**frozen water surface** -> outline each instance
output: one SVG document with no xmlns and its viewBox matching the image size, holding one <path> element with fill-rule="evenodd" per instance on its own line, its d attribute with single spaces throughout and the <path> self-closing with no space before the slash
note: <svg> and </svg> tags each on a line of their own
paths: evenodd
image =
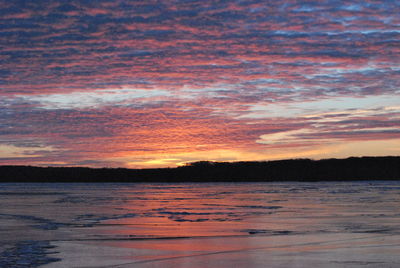
<svg viewBox="0 0 400 268">
<path fill-rule="evenodd" d="M 195 267 L 338 267 L 400 267 L 400 182 L 366 181 L 362 182 L 339 182 L 309 183 L 288 182 L 282 183 L 146 184 L 0 184 L 0 267 Z"/>
</svg>

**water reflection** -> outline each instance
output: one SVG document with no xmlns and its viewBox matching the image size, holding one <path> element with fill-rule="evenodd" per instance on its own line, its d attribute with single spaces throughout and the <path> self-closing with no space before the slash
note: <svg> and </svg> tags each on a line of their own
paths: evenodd
<svg viewBox="0 0 400 268">
<path fill-rule="evenodd" d="M 247 267 L 264 267 L 266 262 L 272 267 L 283 267 L 316 265 L 320 267 L 336 267 L 342 265 L 348 267 L 393 265 L 399 263 L 400 242 L 399 209 L 400 182 L 358 182 L 354 183 L 287 183 L 195 184 L 63 184 L 1 185 L 0 200 L 3 205 L 0 209 L 0 237 L 5 247 L 12 248 L 21 241 L 46 241 L 56 247 L 58 253 L 48 254 L 62 262 L 47 263 L 47 267 L 70 267 L 112 265 L 150 267 L 215 267 L 215 263 L 222 267 L 242 266 Z"/>
</svg>

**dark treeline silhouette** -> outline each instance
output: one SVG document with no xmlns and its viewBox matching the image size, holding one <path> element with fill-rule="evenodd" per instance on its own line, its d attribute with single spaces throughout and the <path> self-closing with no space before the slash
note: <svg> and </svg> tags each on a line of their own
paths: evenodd
<svg viewBox="0 0 400 268">
<path fill-rule="evenodd" d="M 181 167 L 173 168 L 141 169 L 107 168 L 65 167 L 43 167 L 21 166 L 0 166 L 0 182 L 243 182 L 258 181 L 262 182 L 269 181 L 332 181 L 355 180 L 400 180 L 400 157 L 388 156 L 386 157 L 353 157 L 345 159 L 327 159 L 319 160 L 301 159 L 255 162 L 215 162 L 203 161 L 191 163 Z"/>
</svg>

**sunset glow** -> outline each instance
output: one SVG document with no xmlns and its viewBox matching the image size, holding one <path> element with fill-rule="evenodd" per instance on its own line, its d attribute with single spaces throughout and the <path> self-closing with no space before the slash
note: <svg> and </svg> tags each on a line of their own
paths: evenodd
<svg viewBox="0 0 400 268">
<path fill-rule="evenodd" d="M 0 165 L 80 166 L 145 168 L 152 167 L 173 167 L 200 160 L 225 161 L 267 160 L 293 158 L 321 158 L 357 156 L 400 155 L 400 2 L 388 0 L 317 1 L 201 0 L 130 1 L 126 0 L 20 1 L 0 1 L 0 45 Z"/>
</svg>

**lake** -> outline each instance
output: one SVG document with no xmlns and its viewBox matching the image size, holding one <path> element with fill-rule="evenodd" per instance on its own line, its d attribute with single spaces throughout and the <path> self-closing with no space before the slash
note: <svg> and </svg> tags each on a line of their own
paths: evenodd
<svg viewBox="0 0 400 268">
<path fill-rule="evenodd" d="M 363 181 L 359 182 L 321 182 L 305 183 L 295 182 L 273 183 L 134 184 L 0 184 L 0 267 L 221 267 L 400 267 L 400 181 Z"/>
</svg>

